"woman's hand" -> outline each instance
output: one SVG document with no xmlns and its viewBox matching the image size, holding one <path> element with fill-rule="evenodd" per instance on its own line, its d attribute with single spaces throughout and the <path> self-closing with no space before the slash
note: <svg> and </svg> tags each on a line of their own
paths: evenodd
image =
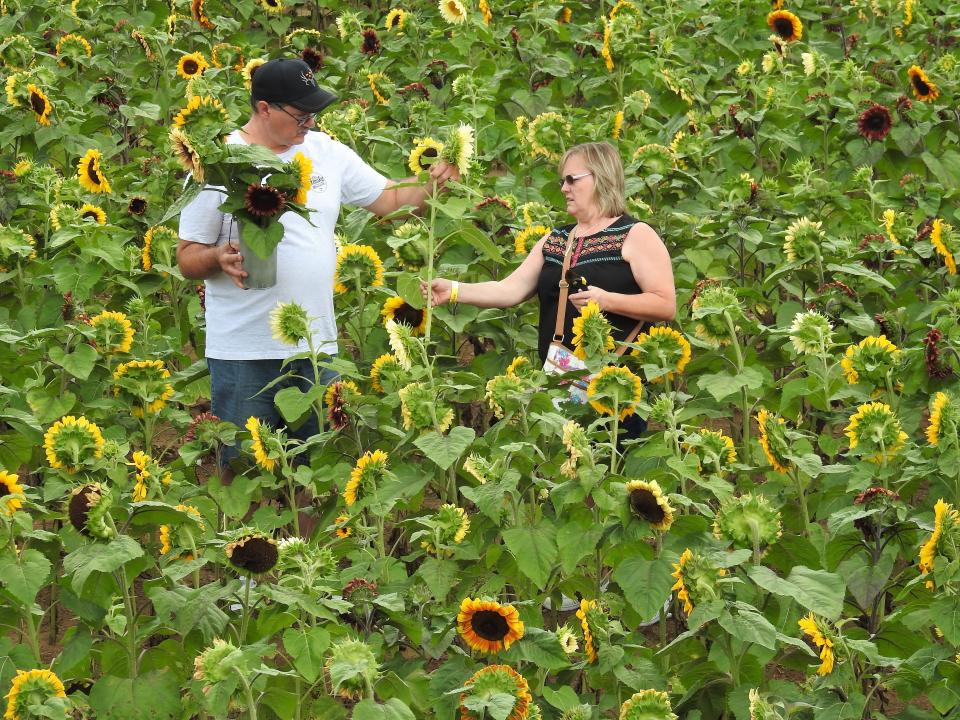
<svg viewBox="0 0 960 720">
<path fill-rule="evenodd" d="M 432 305 L 436 306 L 448 303 L 451 295 L 452 281 L 441 278 L 436 278 L 431 283 L 429 287 L 432 292 Z M 429 301 L 428 294 L 428 286 L 426 282 L 421 281 L 420 288 L 425 301 Z"/>
<path fill-rule="evenodd" d="M 570 294 L 568 298 L 575 308 L 581 309 L 591 300 L 597 303 L 601 310 L 608 310 L 608 301 L 611 293 L 599 287 L 588 285 L 587 289 L 576 293 Z"/>
</svg>

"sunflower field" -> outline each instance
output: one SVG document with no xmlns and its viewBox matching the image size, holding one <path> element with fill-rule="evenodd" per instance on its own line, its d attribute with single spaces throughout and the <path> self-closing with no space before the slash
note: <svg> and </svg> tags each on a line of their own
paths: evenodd
<svg viewBox="0 0 960 720">
<path fill-rule="evenodd" d="M 810 719 L 960 717 L 960 220 L 959 3 L 920 0 L 714 0 L 408 0 L 404 2 L 309 0 L 0 0 L 0 64 L 5 90 L 0 136 L 0 704 L 4 718 L 393 720 Z M 316 412 L 323 431 L 304 443 L 255 420 L 239 428 L 210 415 L 202 285 L 182 278 L 174 257 L 187 170 L 203 171 L 202 144 L 241 125 L 249 115 L 249 81 L 258 64 L 278 56 L 301 56 L 342 100 L 320 116 L 320 126 L 390 178 L 422 174 L 431 157 L 451 156 L 465 172 L 419 214 L 380 219 L 346 207 L 337 226 L 338 382 L 309 391 L 283 390 L 276 405 L 291 424 Z M 587 405 L 560 402 L 568 392 L 536 359 L 536 302 L 508 310 L 424 306 L 419 282 L 438 276 L 477 281 L 506 277 L 547 229 L 566 223 L 556 164 L 566 147 L 598 139 L 614 143 L 626 165 L 629 212 L 659 230 L 673 258 L 678 294 L 677 321 L 647 330 L 618 365 L 611 365 L 603 315 L 586 313 L 578 349 L 595 375 Z M 309 320 L 295 304 L 276 309 L 273 333 L 296 343 Z M 224 446 L 237 443 L 247 470 L 226 483 L 217 467 Z M 619 423 L 633 413 L 650 421 L 641 439 L 618 443 Z"/>
</svg>

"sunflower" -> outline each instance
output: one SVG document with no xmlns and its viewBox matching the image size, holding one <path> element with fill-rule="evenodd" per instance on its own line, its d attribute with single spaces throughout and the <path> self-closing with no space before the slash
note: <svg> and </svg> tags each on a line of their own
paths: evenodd
<svg viewBox="0 0 960 720">
<path fill-rule="evenodd" d="M 225 546 L 225 553 L 228 559 L 233 566 L 249 574 L 262 574 L 270 571 L 276 565 L 279 558 L 279 551 L 275 540 L 259 532 L 251 532 L 243 535 Z"/>
<path fill-rule="evenodd" d="M 379 665 L 373 651 L 364 641 L 347 639 L 331 646 L 329 656 L 325 664 L 326 675 L 330 677 L 333 693 L 339 697 L 353 701 L 358 700 L 368 688 L 373 685 L 379 674 Z M 369 584 L 363 580 L 365 595 L 369 595 Z"/>
<path fill-rule="evenodd" d="M 734 290 L 715 281 L 702 287 L 691 304 L 692 316 L 697 322 L 695 329 L 696 336 L 713 347 L 717 348 L 731 344 L 732 339 L 726 317 L 733 319 L 734 330 L 737 330 L 736 319 L 742 316 L 743 309 Z"/>
<path fill-rule="evenodd" d="M 648 689 L 636 693 L 623 703 L 620 709 L 619 720 L 677 720 L 678 716 L 673 712 L 667 692 Z"/>
<path fill-rule="evenodd" d="M 385 105 L 389 104 L 389 98 L 382 93 L 386 90 L 385 86 L 389 81 L 386 75 L 383 72 L 367 73 L 368 83 L 374 97 L 378 104 Z"/>
<path fill-rule="evenodd" d="M 821 356 L 826 354 L 832 343 L 832 327 L 828 319 L 823 315 L 816 311 L 811 310 L 803 313 L 797 313 L 788 332 L 791 343 L 798 354 L 806 355 Z"/>
<path fill-rule="evenodd" d="M 293 302 L 285 303 L 280 302 L 270 314 L 270 323 L 273 338 L 286 345 L 297 346 L 304 340 L 310 336 L 310 321 L 305 309 L 297 303 Z"/>
<path fill-rule="evenodd" d="M 300 52 L 300 57 L 310 68 L 313 73 L 318 73 L 324 64 L 324 57 L 322 52 L 312 47 L 306 47 Z"/>
<path fill-rule="evenodd" d="M 569 145 L 572 137 L 572 124 L 562 115 L 556 112 L 550 111 L 539 114 L 526 125 L 526 141 L 534 157 L 541 156 L 550 161 L 559 161 L 561 155 Z"/>
<path fill-rule="evenodd" d="M 655 375 L 647 375 L 648 382 L 662 382 L 665 378 L 671 382 L 677 375 L 683 373 L 692 356 L 691 345 L 683 334 L 673 328 L 656 326 L 648 331 L 639 335 L 636 339 L 636 344 L 640 345 L 639 349 L 635 350 L 634 354 L 639 356 L 641 364 L 647 366 L 655 366 Z"/>
<path fill-rule="evenodd" d="M 674 511 L 668 500 L 664 495 L 657 481 L 632 480 L 626 484 L 625 489 L 630 509 L 633 514 L 649 523 L 652 529 L 666 532 L 672 524 Z"/>
<path fill-rule="evenodd" d="M 826 622 L 817 618 L 811 611 L 806 617 L 799 619 L 798 624 L 803 633 L 808 636 L 820 652 L 819 655 L 821 663 L 817 671 L 817 675 L 824 676 L 829 674 L 833 671 L 835 662 L 834 643 L 830 636 L 832 633 Z"/>
<path fill-rule="evenodd" d="M 56 44 L 55 52 L 57 56 L 75 57 L 84 55 L 88 58 L 92 56 L 92 48 L 89 42 L 82 36 L 74 33 L 70 33 L 61 37 Z M 59 64 L 64 64 L 62 59 Z"/>
<path fill-rule="evenodd" d="M 254 416 L 250 416 L 245 424 L 246 429 L 251 433 L 252 449 L 256 463 L 263 469 L 269 472 L 273 472 L 277 461 L 268 454 L 273 448 L 269 449 L 266 447 L 264 429 L 270 430 L 267 426 L 263 425 L 258 418 Z M 272 438 L 268 436 L 266 439 L 271 440 Z"/>
<path fill-rule="evenodd" d="M 805 261 L 819 257 L 822 243 L 825 238 L 825 234 L 822 230 L 822 223 L 818 221 L 812 221 L 805 217 L 801 217 L 789 225 L 786 231 L 783 248 L 789 262 Z"/>
<path fill-rule="evenodd" d="M 858 131 L 861 136 L 872 141 L 881 141 L 886 137 L 892 127 L 893 120 L 890 111 L 886 106 L 875 103 L 862 112 L 858 117 Z"/>
<path fill-rule="evenodd" d="M 487 0 L 479 0 L 478 8 L 480 12 L 485 25 L 489 26 L 493 18 L 493 13 Z"/>
<path fill-rule="evenodd" d="M 131 412 L 134 416 L 140 418 L 147 414 L 158 414 L 167 403 L 174 393 L 173 387 L 168 381 L 170 374 L 161 360 L 147 360 L 145 361 L 132 361 L 123 363 L 116 368 L 113 375 L 115 383 L 113 390 L 116 397 L 122 396 L 132 405 Z"/>
<path fill-rule="evenodd" d="M 353 531 L 349 524 L 351 519 L 349 515 L 345 514 L 342 514 L 337 516 L 334 522 L 336 526 L 335 535 L 341 539 L 345 539 L 351 536 Z"/>
<path fill-rule="evenodd" d="M 570 24 L 572 17 L 572 9 L 566 6 L 561 9 L 557 22 L 560 24 Z"/>
<path fill-rule="evenodd" d="M 356 287 L 378 287 L 383 285 L 384 271 L 382 262 L 376 251 L 370 245 L 356 244 L 346 244 L 338 253 L 334 288 L 337 293 L 345 293 Z M 345 281 L 351 281 L 351 287 L 346 286 Z"/>
<path fill-rule="evenodd" d="M 130 215 L 142 216 L 146 213 L 148 205 L 147 199 L 141 196 L 134 196 L 129 201 L 127 210 Z"/>
<path fill-rule="evenodd" d="M 158 245 L 161 251 L 161 259 L 169 263 L 169 253 L 179 240 L 176 232 L 170 228 L 162 225 L 158 225 L 148 228 L 144 235 L 141 256 L 143 271 L 148 272 L 153 266 L 152 254 L 155 240 L 162 240 Z"/>
<path fill-rule="evenodd" d="M 393 8 L 388 14 L 385 20 L 385 28 L 388 30 L 394 30 L 399 31 L 403 30 L 408 14 L 405 10 L 398 8 Z"/>
<path fill-rule="evenodd" d="M 457 545 L 463 542 L 470 529 L 471 522 L 466 510 L 451 503 L 441 505 L 433 518 L 434 528 L 434 533 L 431 540 L 425 540 L 421 542 L 421 547 L 429 554 L 439 557 L 450 556 L 450 552 L 444 550 L 442 546 Z"/>
<path fill-rule="evenodd" d="M 385 324 L 388 335 L 389 343 L 398 364 L 405 371 L 411 370 L 412 366 L 412 356 L 417 352 L 416 342 L 412 335 L 412 329 L 408 326 L 388 320 Z"/>
<path fill-rule="evenodd" d="M 467 700 L 472 697 L 486 700 L 495 697 L 511 696 L 512 700 L 508 715 L 502 716 L 506 720 L 527 720 L 532 702 L 529 686 L 525 678 L 507 665 L 498 664 L 484 667 L 479 670 L 464 683 L 463 691 L 460 695 L 460 711 L 459 720 L 479 720 L 489 715 L 481 710 L 479 714 L 467 707 Z"/>
<path fill-rule="evenodd" d="M 23 506 L 23 488 L 18 482 L 18 476 L 0 468 L 0 515 L 10 516 Z"/>
<path fill-rule="evenodd" d="M 534 368 L 526 356 L 516 356 L 511 362 L 505 371 L 505 374 L 511 375 L 515 375 L 519 377 L 529 377 Z"/>
<path fill-rule="evenodd" d="M 95 205 L 89 203 L 85 203 L 80 208 L 78 212 L 82 220 L 83 219 L 91 219 L 98 225 L 105 225 L 107 222 L 107 217 L 105 211 L 101 208 Z"/>
<path fill-rule="evenodd" d="M 466 9 L 460 0 L 440 0 L 438 4 L 440 13 L 444 20 L 451 24 L 461 24 L 466 21 L 467 13 Z"/>
<path fill-rule="evenodd" d="M 108 516 L 109 510 L 112 503 L 112 494 L 110 490 L 97 483 L 82 486 L 72 491 L 67 510 L 68 517 L 75 530 L 82 535 L 107 540 L 112 539 L 116 533 L 112 523 Z"/>
<path fill-rule="evenodd" d="M 109 182 L 102 172 L 101 164 L 102 156 L 99 150 L 93 149 L 89 149 L 79 161 L 77 167 L 79 181 L 82 187 L 94 193 L 111 193 L 112 190 Z"/>
<path fill-rule="evenodd" d="M 789 43 L 795 42 L 801 39 L 803 34 L 803 26 L 801 21 L 797 16 L 790 12 L 785 10 L 776 10 L 769 13 L 767 17 L 767 24 L 781 41 Z"/>
<path fill-rule="evenodd" d="M 157 461 L 148 454 L 142 451 L 135 451 L 131 457 L 131 464 L 135 470 L 135 481 L 132 496 L 133 502 L 138 502 L 159 497 L 165 487 L 170 485 L 172 481 L 172 473 L 165 471 Z"/>
<path fill-rule="evenodd" d="M 624 112 L 620 110 L 614 115 L 611 135 L 613 139 L 620 139 L 621 134 L 624 121 Z"/>
<path fill-rule="evenodd" d="M 56 674 L 46 669 L 33 669 L 28 671 L 18 670 L 11 683 L 10 691 L 5 697 L 7 704 L 4 720 L 18 720 L 37 717 L 31 710 L 36 706 L 47 706 L 48 701 L 54 698 L 67 698 L 64 686 Z M 56 712 L 65 715 L 66 711 L 66 700 Z M 43 716 L 50 717 L 55 717 L 52 710 L 48 708 Z"/>
<path fill-rule="evenodd" d="M 208 683 L 203 689 L 207 693 L 212 687 L 211 683 L 220 682 L 235 674 L 237 668 L 236 663 L 238 658 L 242 657 L 238 648 L 231 644 L 219 638 L 215 638 L 211 646 L 202 651 L 194 660 L 194 669 L 193 678 Z"/>
<path fill-rule="evenodd" d="M 179 110 L 173 119 L 173 125 L 182 128 L 189 133 L 191 137 L 202 134 L 209 134 L 213 137 L 219 136 L 228 118 L 227 112 L 220 100 L 209 95 L 194 95 L 189 98 L 186 106 Z"/>
<path fill-rule="evenodd" d="M 191 0 L 191 14 L 194 20 L 200 24 L 204 29 L 211 30 L 216 28 L 205 12 L 205 0 Z"/>
<path fill-rule="evenodd" d="M 677 167 L 677 161 L 672 150 L 667 146 L 655 143 L 650 143 L 639 146 L 634 152 L 633 160 L 639 162 L 641 169 L 648 171 L 649 173 L 663 176 L 668 174 Z"/>
<path fill-rule="evenodd" d="M 786 456 L 790 449 L 785 433 L 787 421 L 761 407 L 756 417 L 759 431 L 759 442 L 770 465 L 778 472 L 786 474 L 793 466 L 791 462 Z"/>
<path fill-rule="evenodd" d="M 181 127 L 172 127 L 169 132 L 168 138 L 177 162 L 188 172 L 192 174 L 197 183 L 203 183 L 205 178 L 204 168 L 200 156 L 194 148 L 188 136 Z"/>
<path fill-rule="evenodd" d="M 599 413 L 603 415 L 614 415 L 614 406 L 619 407 L 619 417 L 621 421 L 635 412 L 635 405 L 640 402 L 643 390 L 641 379 L 625 367 L 613 366 L 606 366 L 591 379 L 587 389 L 587 393 L 591 406 Z"/>
<path fill-rule="evenodd" d="M 366 28 L 361 33 L 360 53 L 371 56 L 379 54 L 381 50 L 381 43 L 378 35 L 375 29 L 371 28 Z"/>
<path fill-rule="evenodd" d="M 30 107 L 34 111 L 37 122 L 46 126 L 50 124 L 49 117 L 52 112 L 53 107 L 49 100 L 42 90 L 34 84 L 30 83 L 27 87 Z M 10 96 L 10 90 L 8 86 L 8 100 Z"/>
<path fill-rule="evenodd" d="M 922 68 L 917 65 L 912 65 L 908 71 L 908 76 L 914 96 L 918 100 L 926 102 L 934 102 L 939 96 L 940 92 L 937 86 L 931 82 Z"/>
<path fill-rule="evenodd" d="M 270 185 L 258 184 L 249 184 L 244 196 L 244 209 L 257 220 L 265 220 L 283 214 L 286 203 L 286 199 L 284 193 Z"/>
<path fill-rule="evenodd" d="M 611 44 L 612 24 L 607 18 L 602 18 L 604 27 L 603 40 L 601 51 L 601 56 L 604 60 L 606 69 L 611 73 L 615 68 L 615 64 L 612 55 L 610 44 Z"/>
<path fill-rule="evenodd" d="M 580 459 L 586 459 L 589 465 L 593 465 L 592 446 L 584 428 L 575 421 L 571 420 L 565 423 L 562 429 L 562 440 L 567 454 L 567 458 L 560 468 L 561 475 L 571 478 L 576 477 L 576 469 Z"/>
<path fill-rule="evenodd" d="M 925 432 L 926 437 L 929 445 L 935 447 L 939 445 L 941 438 L 941 433 L 945 425 L 952 426 L 955 431 L 958 424 L 957 406 L 951 396 L 943 392 L 937 392 L 931 402 L 929 424 Z"/>
<path fill-rule="evenodd" d="M 155 56 L 144 34 L 139 30 L 133 30 L 130 37 L 137 41 L 144 53 L 145 57 L 149 60 L 153 60 Z"/>
<path fill-rule="evenodd" d="M 132 324 L 124 313 L 116 311 L 103 311 L 89 320 L 89 325 L 94 329 L 94 343 L 98 351 L 103 354 L 126 353 L 130 351 L 135 333 Z"/>
<path fill-rule="evenodd" d="M 177 74 L 183 79 L 188 80 L 201 76 L 209 66 L 209 64 L 202 54 L 198 52 L 184 54 L 179 60 L 177 66 Z"/>
<path fill-rule="evenodd" d="M 946 532 L 952 537 L 960 526 L 960 512 L 951 505 L 940 498 L 934 506 L 934 528 L 930 536 L 920 548 L 918 567 L 922 576 L 934 571 L 936 557 L 942 551 L 948 551 L 948 542 L 941 543 Z M 933 580 L 927 581 L 926 586 L 932 589 L 934 585 Z"/>
<path fill-rule="evenodd" d="M 344 502 L 349 507 L 356 503 L 361 489 L 365 486 L 375 485 L 377 481 L 383 477 L 387 470 L 387 464 L 389 457 L 387 453 L 379 449 L 372 451 L 367 451 L 359 458 L 344 489 Z"/>
<path fill-rule="evenodd" d="M 462 600 L 457 618 L 457 629 L 459 634 L 471 649 L 483 653 L 494 653 L 506 648 L 524 636 L 524 625 L 513 605 L 501 605 L 495 601 L 475 600 L 467 597 Z"/>
<path fill-rule="evenodd" d="M 581 627 L 584 637 L 584 651 L 588 663 L 596 663 L 598 659 L 597 648 L 594 641 L 594 637 L 591 626 L 590 619 L 592 612 L 601 610 L 596 600 L 581 599 L 579 608 L 576 612 L 576 616 L 580 621 Z"/>
<path fill-rule="evenodd" d="M 761 548 L 776 542 L 782 535 L 781 513 L 769 503 L 765 496 L 747 493 L 741 496 L 730 498 L 722 502 L 714 518 L 713 529 L 714 536 L 719 539 L 726 539 L 733 543 L 734 547 L 748 549 Z"/>
<path fill-rule="evenodd" d="M 902 447 L 909 436 L 902 430 L 899 420 L 888 405 L 884 403 L 874 402 L 860 405 L 844 431 L 849 440 L 850 451 L 860 448 L 861 455 L 870 453 L 866 458 L 869 462 L 884 463 L 893 458 Z"/>
<path fill-rule="evenodd" d="M 70 474 L 76 474 L 82 466 L 90 464 L 102 457 L 105 442 L 99 427 L 84 417 L 65 416 L 53 424 L 44 434 L 44 448 L 48 462 L 52 468 L 62 470 Z"/>
<path fill-rule="evenodd" d="M 283 4 L 282 0 L 260 0 L 261 6 L 267 11 L 271 13 L 282 13 L 283 9 Z"/>
<path fill-rule="evenodd" d="M 258 68 L 267 62 L 267 60 L 262 58 L 254 58 L 245 63 L 241 71 L 243 76 L 246 88 L 249 90 L 251 87 L 253 75 Z"/>
<path fill-rule="evenodd" d="M 397 323 L 405 324 L 411 328 L 413 336 L 422 335 L 426 329 L 427 313 L 422 309 L 415 308 L 398 295 L 387 299 L 382 308 L 381 313 L 384 323 L 392 320 Z"/>
<path fill-rule="evenodd" d="M 678 562 L 673 564 L 674 570 L 672 576 L 677 579 L 671 590 L 676 591 L 678 601 L 682 603 L 683 612 L 688 616 L 694 611 L 694 603 L 720 598 L 717 580 L 726 573 L 723 569 L 718 570 L 707 561 L 705 557 L 687 548 L 681 555 Z"/>
<path fill-rule="evenodd" d="M 299 180 L 299 186 L 292 202 L 302 205 L 306 204 L 308 193 L 312 186 L 311 176 L 313 168 L 311 160 L 301 152 L 297 152 L 294 156 L 292 163 L 296 174 Z"/>
<path fill-rule="evenodd" d="M 455 416 L 453 409 L 446 403 L 440 400 L 437 395 L 436 389 L 425 383 L 410 383 L 398 391 L 398 395 L 401 401 L 401 410 L 404 430 L 416 430 L 422 432 L 433 430 L 443 433 L 451 426 Z"/>
<path fill-rule="evenodd" d="M 736 461 L 738 457 L 733 440 L 721 431 L 704 428 L 700 428 L 684 443 L 683 448 L 698 458 L 698 471 L 703 472 L 705 466 L 709 472 L 715 472 L 722 477 L 730 470 L 730 466 Z"/>
<path fill-rule="evenodd" d="M 385 389 L 384 382 L 389 387 L 391 392 L 398 388 L 405 378 L 405 371 L 400 365 L 395 355 L 391 353 L 384 353 L 375 360 L 371 366 L 370 375 L 371 383 L 374 390 L 383 393 L 388 391 Z"/>
<path fill-rule="evenodd" d="M 534 243 L 546 234 L 550 232 L 550 228 L 544 225 L 534 225 L 528 226 L 517 232 L 514 238 L 514 247 L 516 255 L 525 255 L 528 251 L 528 244 L 532 242 Z"/>
<path fill-rule="evenodd" d="M 465 123 L 461 123 L 450 130 L 441 156 L 450 163 L 456 166 L 462 176 L 469 172 L 470 164 L 473 158 L 476 146 L 475 139 L 475 131 L 473 127 Z"/>
<path fill-rule="evenodd" d="M 487 382 L 486 387 L 485 399 L 497 419 L 503 419 L 508 413 L 513 416 L 522 411 L 527 401 L 527 388 L 523 380 L 515 374 L 505 373 L 493 377 Z"/>
<path fill-rule="evenodd" d="M 848 346 L 840 364 L 848 383 L 853 385 L 861 382 L 876 387 L 883 387 L 900 366 L 901 351 L 883 335 L 867 337 L 857 344 Z"/>
<path fill-rule="evenodd" d="M 331 427 L 338 430 L 347 426 L 349 422 L 349 417 L 346 411 L 346 406 L 355 403 L 361 396 L 359 388 L 355 383 L 349 380 L 340 380 L 329 384 L 324 396 L 324 405 L 327 409 L 327 416 Z"/>
<path fill-rule="evenodd" d="M 429 136 L 425 138 L 416 138 L 414 141 L 414 146 L 409 155 L 408 160 L 408 165 L 412 172 L 418 175 L 426 170 L 439 159 L 444 149 L 444 144 L 437 141 Z"/>
<path fill-rule="evenodd" d="M 955 258 L 955 254 L 952 248 L 953 242 L 955 238 L 952 225 L 945 223 L 941 218 L 935 218 L 932 223 L 930 237 L 930 241 L 936 251 L 943 259 L 944 264 L 949 274 L 952 275 L 957 275 L 957 267 Z"/>
<path fill-rule="evenodd" d="M 573 333 L 572 338 L 576 357 L 586 361 L 588 356 L 593 359 L 613 350 L 615 346 L 612 334 L 612 327 L 597 302 L 590 300 L 582 308 L 578 317 L 574 319 L 572 329 Z"/>
</svg>

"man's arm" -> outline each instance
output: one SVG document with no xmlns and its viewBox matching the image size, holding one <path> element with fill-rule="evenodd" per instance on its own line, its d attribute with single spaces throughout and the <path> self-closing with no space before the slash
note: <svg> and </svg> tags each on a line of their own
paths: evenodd
<svg viewBox="0 0 960 720">
<path fill-rule="evenodd" d="M 243 288 L 243 279 L 247 277 L 247 273 L 242 269 L 242 256 L 234 246 L 229 243 L 215 245 L 193 242 L 181 239 L 178 244 L 176 256 L 179 268 L 184 277 L 190 279 L 206 279 L 214 276 L 222 272 L 228 274 L 238 287 Z"/>
<path fill-rule="evenodd" d="M 450 179 L 459 180 L 460 174 L 456 167 L 444 161 L 439 161 L 430 167 L 430 178 L 426 184 L 418 184 L 416 176 L 399 181 L 388 180 L 386 188 L 374 202 L 366 206 L 367 210 L 378 216 L 388 215 L 405 206 L 412 206 L 418 209 L 424 208 L 428 197 L 433 194 L 435 188 L 440 188 Z"/>
</svg>

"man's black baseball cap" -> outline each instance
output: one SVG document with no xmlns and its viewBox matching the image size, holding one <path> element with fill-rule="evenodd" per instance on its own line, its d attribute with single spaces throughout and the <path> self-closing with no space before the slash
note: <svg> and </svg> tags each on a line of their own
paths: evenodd
<svg viewBox="0 0 960 720">
<path fill-rule="evenodd" d="M 336 101 L 337 97 L 331 92 L 318 86 L 314 73 L 304 60 L 289 58 L 279 58 L 267 62 L 255 69 L 252 79 L 251 94 L 255 101 L 263 100 L 269 103 L 289 104 L 305 112 L 317 113 Z"/>
</svg>

